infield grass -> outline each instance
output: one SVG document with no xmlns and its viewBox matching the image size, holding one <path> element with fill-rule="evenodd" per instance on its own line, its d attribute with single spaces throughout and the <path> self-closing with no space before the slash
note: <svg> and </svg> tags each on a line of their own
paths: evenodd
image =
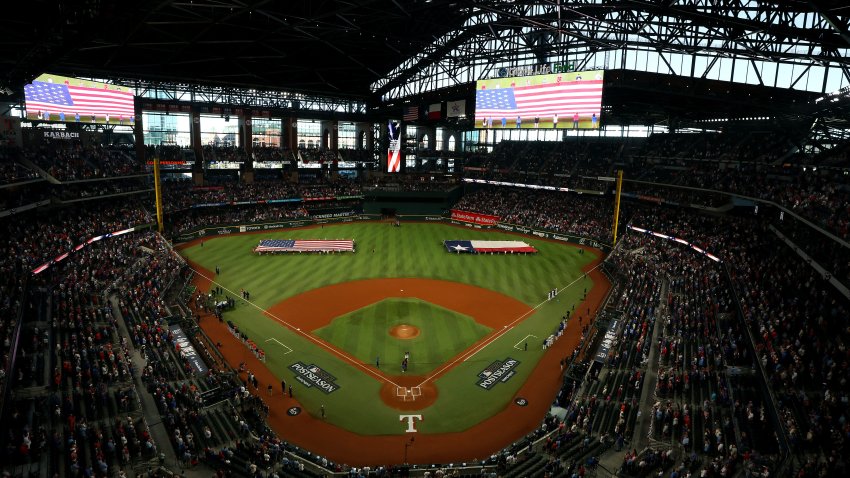
<svg viewBox="0 0 850 478">
<path fill-rule="evenodd" d="M 329 325 L 316 330 L 314 334 L 343 350 L 350 353 L 365 363 L 383 361 L 383 367 L 398 373 L 405 352 L 411 352 L 407 372 L 412 375 L 422 375 L 432 371 L 451 357 L 455 356 L 486 335 L 491 329 L 464 315 L 418 299 L 400 299 L 386 299 L 337 318 Z M 413 326 L 419 333 L 416 337 L 404 339 L 392 336 L 390 332 L 393 327 L 402 325 Z"/>
</svg>

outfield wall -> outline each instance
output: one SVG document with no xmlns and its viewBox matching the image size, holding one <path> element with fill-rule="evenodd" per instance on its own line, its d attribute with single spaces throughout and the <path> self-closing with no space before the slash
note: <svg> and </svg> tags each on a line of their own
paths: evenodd
<svg viewBox="0 0 850 478">
<path fill-rule="evenodd" d="M 185 242 L 202 237 L 208 237 L 238 233 L 279 229 L 303 227 L 321 224 L 379 220 L 383 217 L 378 214 L 337 213 L 322 217 L 308 218 L 296 220 L 255 223 L 220 225 L 199 228 L 179 235 L 173 241 L 177 243 Z M 493 226 L 488 226 L 457 221 L 444 216 L 436 215 L 399 215 L 398 219 L 402 221 L 425 222 L 438 222 L 459 225 L 477 229 L 489 229 L 522 234 L 549 240 L 559 241 L 592 247 L 601 250 L 606 254 L 611 251 L 612 245 L 594 239 L 542 229 L 535 229 L 518 225 L 503 223 L 498 223 Z"/>
</svg>

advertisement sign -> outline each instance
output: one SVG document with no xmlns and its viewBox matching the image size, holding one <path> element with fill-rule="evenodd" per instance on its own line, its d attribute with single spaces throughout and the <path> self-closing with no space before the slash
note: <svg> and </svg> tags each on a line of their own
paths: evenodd
<svg viewBox="0 0 850 478">
<path fill-rule="evenodd" d="M 452 209 L 451 212 L 451 219 L 458 221 L 480 225 L 493 226 L 499 222 L 500 218 L 499 216 L 488 215 Z"/>
</svg>

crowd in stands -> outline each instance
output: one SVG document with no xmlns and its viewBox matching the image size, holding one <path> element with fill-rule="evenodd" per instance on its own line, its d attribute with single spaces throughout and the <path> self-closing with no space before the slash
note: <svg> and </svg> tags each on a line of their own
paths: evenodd
<svg viewBox="0 0 850 478">
<path fill-rule="evenodd" d="M 846 465 L 837 457 L 848 450 L 850 427 L 847 422 L 850 388 L 843 370 L 846 359 L 844 346 L 850 338 L 844 319 L 848 311 L 846 298 L 840 297 L 832 286 L 760 224 L 752 220 L 724 219 L 685 214 L 681 211 L 654 211 L 640 213 L 632 220 L 635 225 L 668 233 L 674 232 L 717 253 L 728 265 L 734 290 L 741 304 L 746 330 L 729 329 L 717 347 L 722 353 L 723 361 L 730 365 L 754 363 L 758 373 L 764 373 L 775 400 L 782 431 L 788 437 L 792 451 L 799 454 L 810 453 L 826 457 L 826 461 L 815 467 L 825 466 L 832 473 Z M 740 444 L 754 450 L 770 450 L 774 442 L 766 431 L 775 425 L 765 423 L 764 406 L 758 401 L 734 395 L 745 389 L 738 380 L 733 390 L 736 418 L 742 429 Z M 748 333 L 753 337 L 756 356 L 746 360 L 741 345 Z M 680 224 L 678 232 L 671 230 L 671 224 Z"/>
<path fill-rule="evenodd" d="M 232 146 L 221 146 L 205 145 L 203 148 L 203 159 L 205 163 L 220 162 L 229 162 L 244 163 L 248 161 L 247 153 L 244 148 Z"/>
<path fill-rule="evenodd" d="M 48 470 L 59 476 L 117 476 L 121 468 L 156 457 L 157 450 L 139 406 L 139 400 L 133 381 L 137 371 L 131 360 L 126 337 L 121 336 L 111 304 L 104 295 L 121 276 L 125 267 L 140 260 L 142 255 L 140 247 L 154 246 L 158 236 L 147 233 L 139 235 L 127 235 L 97 242 L 71 255 L 48 272 L 34 277 L 29 292 L 36 299 L 25 311 L 23 336 L 15 385 L 20 388 L 45 387 L 47 394 L 32 397 L 25 395 L 12 404 L 14 418 L 5 437 L 7 449 L 4 465 L 37 461 L 46 454 Z"/>
<path fill-rule="evenodd" d="M 223 183 L 218 185 L 201 187 L 195 186 L 192 182 L 188 181 L 169 181 L 164 184 L 163 191 L 164 195 L 163 202 L 166 207 L 166 211 L 179 210 L 189 208 L 193 205 L 229 202 L 234 201 L 254 201 L 274 199 L 284 199 L 298 197 L 299 192 L 293 184 L 280 181 L 270 182 L 256 182 L 249 184 L 240 182 L 234 183 Z"/>
<path fill-rule="evenodd" d="M 196 186 L 190 181 L 167 181 L 163 187 L 164 195 L 163 203 L 166 207 L 166 211 L 177 211 L 186 209 L 196 205 L 222 203 L 287 199 L 302 199 L 309 200 L 323 198 L 334 198 L 338 196 L 357 196 L 363 194 L 360 184 L 340 178 L 334 182 L 307 180 L 299 184 L 281 181 L 257 181 L 249 184 L 242 182 L 223 182 L 208 186 Z"/>
<path fill-rule="evenodd" d="M 524 470 L 569 476 L 589 472 L 596 456 L 612 447 L 623 454 L 623 470 L 630 475 L 726 476 L 758 469 L 762 455 L 776 455 L 786 435 L 800 476 L 843 476 L 850 451 L 850 384 L 847 379 L 848 300 L 765 227 L 775 216 L 711 217 L 690 210 L 654 207 L 644 201 L 642 206 L 625 205 L 621 215 L 634 225 L 683 238 L 723 259 L 719 264 L 678 244 L 630 231 L 609 261 L 624 285 L 612 299 L 621 334 L 600 364 L 587 364 L 591 381 L 558 397 L 567 412 L 564 421 L 548 418 L 529 440 L 544 438 L 544 454 L 525 455 L 523 442 L 497 458 L 508 468 L 522 464 Z M 264 424 L 265 404 L 252 386 L 214 368 L 198 377 L 176 347 L 166 318 L 174 315 L 162 292 L 183 276 L 183 262 L 157 234 L 135 233 L 99 241 L 75 252 L 73 248 L 91 237 L 153 221 L 148 212 L 129 199 L 78 208 L 41 210 L 3 223 L 0 293 L 0 317 L 27 316 L 21 343 L 25 354 L 13 377 L 0 377 L 2 385 L 45 386 L 51 392 L 41 402 L 31 397 L 12 403 L 5 457 L 15 464 L 51 455 L 51 468 L 69 476 L 106 476 L 127 465 L 155 457 L 163 446 L 171 446 L 186 467 L 203 460 L 216 469 L 254 475 L 303 471 L 291 454 L 300 452 L 278 439 Z M 753 148 L 754 141 L 778 140 L 764 135 L 736 135 L 734 147 L 719 135 L 707 135 L 690 144 L 687 138 L 652 139 L 642 151 L 647 161 L 673 159 L 648 168 L 642 179 L 746 194 L 776 201 L 846 238 L 850 207 L 842 178 L 759 168 L 721 170 L 685 159 L 775 159 L 775 151 Z M 188 183 L 167 183 L 165 204 L 176 205 L 167 218 L 175 235 L 205 225 L 309 218 L 311 205 L 262 205 L 188 209 L 192 204 L 294 197 L 313 199 L 363 194 L 360 184 L 343 180 L 333 183 L 305 179 L 300 185 L 273 181 L 250 184 L 227 182 L 212 188 L 196 188 Z M 500 216 L 503 222 L 610 242 L 611 198 L 518 188 L 471 187 L 455 208 Z M 510 163 L 528 179 L 530 170 L 546 180 L 605 174 L 624 147 L 606 141 L 582 143 L 573 152 L 549 145 L 505 145 L 486 165 Z M 29 159 L 62 181 L 122 175 L 130 170 L 108 150 L 64 150 L 28 152 Z M 846 249 L 794 222 L 777 225 L 838 279 L 850 282 L 850 263 Z M 134 376 L 143 378 L 167 427 L 170 444 L 155 443 L 140 410 Z M 720 205 L 726 198 L 637 184 L 623 190 L 685 203 Z M 110 181 L 108 186 L 71 186 L 62 194 L 70 199 L 125 191 L 123 181 Z M 432 183 L 408 177 L 378 182 L 379 187 L 403 190 L 431 189 Z M 628 447 L 641 423 L 648 422 L 654 450 Z M 9 359 L 14 320 L 0 320 L 4 371 Z M 35 267 L 66 253 L 71 254 L 43 275 L 29 276 Z M 240 158 L 239 149 L 209 149 L 215 157 Z M 15 182 L 19 167 L 0 166 L 0 176 Z M 130 359 L 132 350 L 140 350 L 145 364 L 139 371 Z M 182 158 L 184 149 L 160 147 L 157 153 Z M 639 401 L 648 392 L 656 405 L 641 411 Z M 357 210 L 359 201 L 341 201 L 332 205 Z M 104 298 L 107 291 L 116 294 L 118 307 Z M 573 316 L 588 337 L 588 324 Z M 30 276 L 33 287 L 23 288 L 23 278 Z M 612 160 L 595 165 L 597 156 Z"/>
<path fill-rule="evenodd" d="M 657 167 L 644 170 L 636 179 L 642 180 L 728 192 L 774 202 L 796 212 L 805 218 L 820 225 L 842 238 L 850 238 L 850 192 L 846 185 L 845 174 L 780 166 L 744 166 L 719 170 L 716 163 L 699 163 L 676 169 Z M 682 197 L 691 197 L 690 202 L 704 205 L 717 206 L 729 201 L 728 196 L 699 194 L 688 190 L 635 184 L 630 184 L 623 190 L 637 193 L 657 196 L 682 203 Z"/>
<path fill-rule="evenodd" d="M 290 165 L 294 160 L 292 153 L 288 148 L 282 147 L 262 147 L 255 145 L 252 148 L 252 155 L 254 163 L 275 162 L 282 162 L 284 167 Z"/>
<path fill-rule="evenodd" d="M 148 178 L 126 178 L 107 181 L 88 183 L 75 183 L 63 185 L 55 189 L 53 197 L 61 201 L 69 201 L 83 199 L 88 199 L 103 198 L 123 194 L 130 194 L 147 195 L 147 197 L 153 197 L 154 185 Z"/>
<path fill-rule="evenodd" d="M 156 146 L 152 145 L 145 145 L 145 157 L 147 161 L 151 161 L 158 156 L 161 161 L 188 161 L 191 165 L 195 160 L 194 149 L 187 147 L 183 147 L 175 145 L 160 145 Z"/>
<path fill-rule="evenodd" d="M 565 142 L 527 142 L 503 141 L 496 145 L 489 155 L 471 155 L 464 163 L 463 176 L 470 178 L 481 179 L 599 191 L 609 191 L 611 184 L 607 181 L 600 181 L 597 177 L 611 177 L 615 160 L 621 156 L 621 152 L 628 140 L 603 138 L 588 138 Z"/>
<path fill-rule="evenodd" d="M 408 174 L 404 175 L 394 175 L 368 180 L 363 187 L 368 190 L 399 191 L 445 191 L 450 190 L 458 186 L 458 183 L 454 177 Z"/>
<path fill-rule="evenodd" d="M 519 142 L 503 141 L 495 146 L 492 153 L 471 155 L 464 162 L 463 177 L 593 190 L 610 191 L 612 183 L 596 180 L 600 176 L 612 176 L 615 169 L 624 168 L 626 179 L 708 189 L 773 201 L 794 211 L 845 239 L 850 238 L 850 190 L 844 172 L 777 163 L 792 147 L 787 134 L 773 130 L 735 132 L 703 133 L 655 134 L 646 139 L 596 138 L 578 138 L 560 142 Z M 677 203 L 716 207 L 730 202 L 730 196 L 720 193 L 713 194 L 635 183 L 625 183 L 624 192 Z"/>
<path fill-rule="evenodd" d="M 305 199 L 328 198 L 339 196 L 357 196 L 362 195 L 362 187 L 359 182 L 348 180 L 341 177 L 332 182 L 323 179 L 299 178 L 298 192 L 299 196 Z"/>
<path fill-rule="evenodd" d="M 168 215 L 168 225 L 167 230 L 172 234 L 177 235 L 206 226 L 211 227 L 218 225 L 233 225 L 260 222 L 268 222 L 303 219 L 309 217 L 309 211 L 300 205 L 257 205 L 232 208 L 199 208 Z"/>
<path fill-rule="evenodd" d="M 609 198 L 587 197 L 567 193 L 533 190 L 517 188 L 487 187 L 463 196 L 453 208 L 465 211 L 499 216 L 502 222 L 534 228 L 541 228 L 559 233 L 576 235 L 591 238 L 605 242 L 610 242 L 610 221 L 613 217 L 613 204 Z"/>
<path fill-rule="evenodd" d="M 338 150 L 341 161 L 349 162 L 366 163 L 374 162 L 373 152 L 366 149 L 340 149 Z"/>
<path fill-rule="evenodd" d="M 87 206 L 71 209 L 61 209 L 46 211 L 40 211 L 28 216 L 26 221 L 16 220 L 0 224 L 4 233 L 0 241 L 0 246 L 5 252 L 3 260 L 16 262 L 23 268 L 34 268 L 66 252 L 71 252 L 74 247 L 85 242 L 89 238 L 139 225 L 151 223 L 152 217 L 135 202 L 117 202 L 107 205 Z"/>
<path fill-rule="evenodd" d="M 27 149 L 24 153 L 24 158 L 31 161 L 51 176 L 63 182 L 132 175 L 145 174 L 145 167 L 136 159 L 134 150 L 129 148 L 117 146 L 106 147 L 94 146 L 84 147 L 76 143 L 61 144 L 49 143 L 37 149 Z"/>
<path fill-rule="evenodd" d="M 679 244 L 633 233 L 624 236 L 616 261 L 629 254 L 650 259 L 642 269 L 666 279 L 667 293 L 661 304 L 660 333 L 655 345 L 657 357 L 657 378 L 654 395 L 657 401 L 649 413 L 651 435 L 653 439 L 683 448 L 682 475 L 700 466 L 719 476 L 732 475 L 738 466 L 751 467 L 750 457 L 759 454 L 775 454 L 777 449 L 771 423 L 767 420 L 763 400 L 746 378 L 728 375 L 729 367 L 747 367 L 753 362 L 744 340 L 743 326 L 737 315 L 731 290 L 719 265 Z M 642 467 L 633 455 L 624 459 L 634 472 Z M 743 463 L 738 451 L 744 454 Z"/>
<path fill-rule="evenodd" d="M 0 184 L 9 184 L 42 178 L 39 174 L 19 162 L 23 154 L 20 148 L 13 146 L 0 146 Z"/>
<path fill-rule="evenodd" d="M 299 148 L 296 154 L 299 158 L 300 162 L 305 164 L 314 163 L 327 164 L 339 160 L 339 154 L 335 151 L 326 149 L 304 148 Z"/>
</svg>

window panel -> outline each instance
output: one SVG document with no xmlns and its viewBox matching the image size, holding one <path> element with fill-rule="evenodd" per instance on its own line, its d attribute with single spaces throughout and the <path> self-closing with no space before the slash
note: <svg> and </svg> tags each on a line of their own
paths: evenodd
<svg viewBox="0 0 850 478">
<path fill-rule="evenodd" d="M 280 119 L 252 118 L 252 142 L 255 147 L 281 147 L 282 125 Z"/>
<path fill-rule="evenodd" d="M 143 112 L 143 128 L 144 142 L 147 145 L 174 145 L 184 147 L 191 147 L 191 131 L 190 124 L 191 122 L 189 114 L 168 114 L 156 112 Z"/>
<path fill-rule="evenodd" d="M 229 118 L 211 115 L 200 115 L 201 143 L 205 145 L 230 147 L 239 145 L 239 132 L 238 123 L 235 118 Z"/>
</svg>

